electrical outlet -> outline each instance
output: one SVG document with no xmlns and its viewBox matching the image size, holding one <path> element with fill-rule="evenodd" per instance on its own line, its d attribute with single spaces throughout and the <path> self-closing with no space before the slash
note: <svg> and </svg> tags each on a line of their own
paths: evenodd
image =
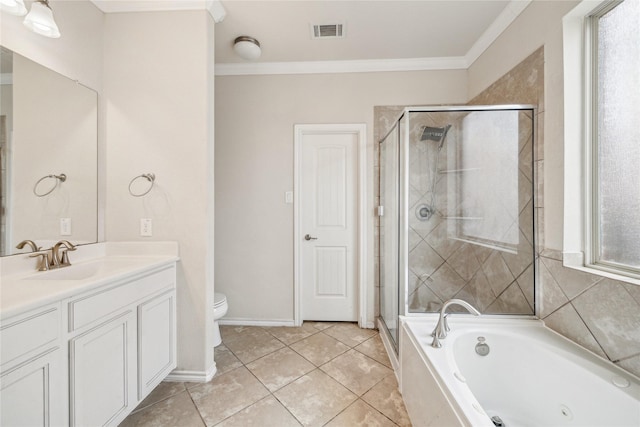
<svg viewBox="0 0 640 427">
<path fill-rule="evenodd" d="M 140 236 L 148 237 L 152 236 L 152 219 L 150 218 L 141 218 L 140 221 Z"/>
<path fill-rule="evenodd" d="M 60 218 L 60 235 L 63 236 L 70 236 L 71 234 L 71 218 Z"/>
</svg>

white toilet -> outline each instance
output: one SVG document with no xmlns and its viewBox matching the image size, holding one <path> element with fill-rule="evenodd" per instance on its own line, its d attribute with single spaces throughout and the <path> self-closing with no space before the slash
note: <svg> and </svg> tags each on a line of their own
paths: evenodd
<svg viewBox="0 0 640 427">
<path fill-rule="evenodd" d="M 222 343 L 222 340 L 219 327 L 218 320 L 227 314 L 228 308 L 227 300 L 225 295 L 221 293 L 214 293 L 214 347 L 216 347 Z"/>
</svg>

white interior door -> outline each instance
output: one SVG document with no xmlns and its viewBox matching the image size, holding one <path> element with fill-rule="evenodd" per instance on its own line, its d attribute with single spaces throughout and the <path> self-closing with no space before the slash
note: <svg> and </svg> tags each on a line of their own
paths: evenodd
<svg viewBox="0 0 640 427">
<path fill-rule="evenodd" d="M 358 150 L 360 133 L 349 130 L 333 129 L 329 126 L 298 133 L 299 165 L 299 210 L 298 229 L 299 267 L 300 313 L 302 320 L 337 321 L 356 321 L 358 317 L 358 187 Z"/>
</svg>

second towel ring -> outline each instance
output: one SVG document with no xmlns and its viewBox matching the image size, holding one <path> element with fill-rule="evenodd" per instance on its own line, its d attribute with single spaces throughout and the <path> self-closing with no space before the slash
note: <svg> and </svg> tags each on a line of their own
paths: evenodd
<svg viewBox="0 0 640 427">
<path fill-rule="evenodd" d="M 155 177 L 155 173 L 146 173 L 135 177 L 130 181 L 128 189 L 130 194 L 135 197 L 140 197 L 145 195 L 150 192 L 154 185 Z M 149 182 L 149 186 L 145 191 L 138 193 L 134 193 L 132 190 L 132 186 L 137 179 L 145 179 Z"/>
<path fill-rule="evenodd" d="M 46 192 L 40 193 L 37 191 L 38 185 L 43 181 L 47 179 L 52 178 L 60 181 L 61 182 L 65 182 L 67 178 L 66 174 L 62 173 L 58 175 L 52 174 L 46 175 L 39 179 L 35 184 L 33 189 L 33 193 L 38 197 L 43 197 L 49 194 L 54 191 L 58 184 L 58 181 L 56 181 L 53 187 Z"/>
</svg>

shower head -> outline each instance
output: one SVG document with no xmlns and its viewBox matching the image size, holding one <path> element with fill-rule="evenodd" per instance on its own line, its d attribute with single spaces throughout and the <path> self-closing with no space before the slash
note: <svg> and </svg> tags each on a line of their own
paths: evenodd
<svg viewBox="0 0 640 427">
<path fill-rule="evenodd" d="M 446 126 L 442 127 L 436 127 L 424 126 L 420 140 L 422 141 L 426 140 L 430 140 L 434 141 L 439 142 L 438 150 L 440 150 L 444 144 L 445 138 L 448 132 L 451 127 L 451 124 L 447 124 Z"/>
</svg>

